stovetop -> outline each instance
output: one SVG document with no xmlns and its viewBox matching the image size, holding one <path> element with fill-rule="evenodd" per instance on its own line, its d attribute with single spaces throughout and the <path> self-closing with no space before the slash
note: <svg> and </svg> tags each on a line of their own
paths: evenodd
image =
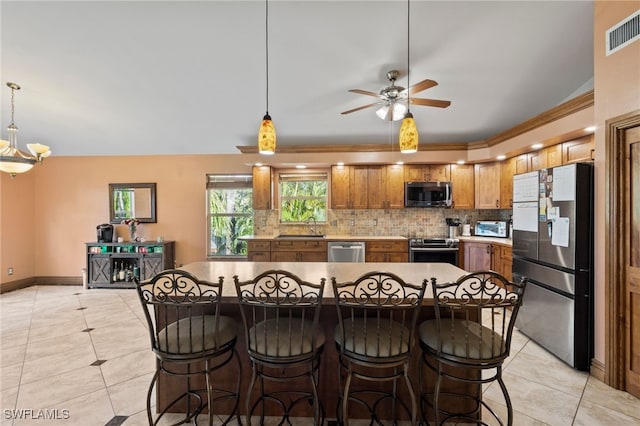
<svg viewBox="0 0 640 426">
<path fill-rule="evenodd" d="M 411 238 L 409 241 L 409 247 L 422 247 L 445 248 L 453 248 L 458 247 L 459 243 L 459 239 L 443 238 Z"/>
</svg>

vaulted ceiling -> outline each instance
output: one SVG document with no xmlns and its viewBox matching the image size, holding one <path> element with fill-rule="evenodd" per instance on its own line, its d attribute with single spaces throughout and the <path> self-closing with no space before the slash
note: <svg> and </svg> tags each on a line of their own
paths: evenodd
<svg viewBox="0 0 640 426">
<path fill-rule="evenodd" d="M 15 99 L 20 146 L 32 141 L 50 145 L 54 155 L 114 155 L 239 153 L 237 146 L 255 146 L 258 127 L 266 108 L 265 45 L 265 1 L 5 1 L 0 2 L 2 95 L 1 138 L 7 139 L 10 91 L 5 82 L 14 81 L 22 86 Z M 449 108 L 412 106 L 422 144 L 463 143 L 483 140 L 593 88 L 593 4 L 589 1 L 411 1 L 410 84 L 429 78 L 439 84 L 415 96 L 451 100 Z M 269 1 L 269 111 L 276 126 L 279 146 L 337 144 L 387 144 L 396 142 L 399 123 L 380 120 L 372 107 L 346 115 L 340 112 L 376 101 L 373 97 L 348 92 L 349 88 L 378 92 L 389 84 L 385 73 L 394 68 L 401 72 L 396 84 L 407 87 L 407 1 L 276 1 Z"/>
</svg>

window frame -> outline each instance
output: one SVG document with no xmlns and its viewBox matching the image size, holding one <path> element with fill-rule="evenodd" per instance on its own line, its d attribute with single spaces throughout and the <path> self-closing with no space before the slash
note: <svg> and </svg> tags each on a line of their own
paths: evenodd
<svg viewBox="0 0 640 426">
<path fill-rule="evenodd" d="M 246 259 L 248 255 L 238 254 L 222 255 L 218 254 L 214 255 L 211 254 L 212 227 L 211 225 L 213 217 L 246 217 L 251 218 L 253 224 L 254 215 L 253 202 L 253 177 L 251 173 L 209 173 L 206 175 L 205 196 L 205 206 L 206 226 L 207 230 L 206 235 L 205 253 L 208 260 L 215 259 L 219 260 L 224 259 L 232 260 L 239 259 Z M 240 213 L 236 212 L 230 213 L 212 213 L 210 210 L 211 192 L 217 189 L 247 189 L 251 190 L 251 198 L 249 205 L 251 211 L 247 213 Z M 227 178 L 237 177 L 242 178 L 234 182 L 211 182 L 214 177 Z M 253 235 L 253 225 L 252 230 L 249 235 Z"/>
<path fill-rule="evenodd" d="M 274 175 L 275 182 L 274 189 L 274 197 L 278 212 L 278 221 L 279 225 L 299 225 L 308 223 L 306 221 L 300 221 L 282 222 L 282 203 L 283 199 L 281 194 L 280 181 L 280 175 L 312 175 L 325 174 L 327 189 L 325 196 L 325 220 L 316 223 L 326 225 L 329 220 L 328 216 L 330 208 L 331 175 L 329 168 L 290 169 L 282 169 L 276 169 Z"/>
</svg>

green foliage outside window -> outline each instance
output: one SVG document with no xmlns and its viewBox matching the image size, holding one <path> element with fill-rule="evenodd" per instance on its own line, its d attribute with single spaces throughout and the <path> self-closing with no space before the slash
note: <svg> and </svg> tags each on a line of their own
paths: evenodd
<svg viewBox="0 0 640 426">
<path fill-rule="evenodd" d="M 301 174 L 280 176 L 280 202 L 281 200 L 280 219 L 281 222 L 304 222 L 312 218 L 319 222 L 326 222 L 327 218 L 327 191 L 328 185 L 326 173 L 305 175 Z"/>
<path fill-rule="evenodd" d="M 248 188 L 217 188 L 208 190 L 209 242 L 208 252 L 209 256 L 241 256 L 247 254 L 247 243 L 238 238 L 253 234 L 252 188 Z"/>
</svg>

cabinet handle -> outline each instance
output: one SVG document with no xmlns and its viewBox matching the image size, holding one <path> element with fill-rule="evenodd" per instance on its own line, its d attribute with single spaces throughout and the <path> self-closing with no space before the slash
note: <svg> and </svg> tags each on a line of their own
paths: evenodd
<svg viewBox="0 0 640 426">
<path fill-rule="evenodd" d="M 496 200 L 496 208 L 499 208 L 499 200 Z"/>
<path fill-rule="evenodd" d="M 510 207 L 513 207 L 513 199 L 510 199 L 510 204 L 509 202 Z"/>
<path fill-rule="evenodd" d="M 487 254 L 491 254 L 491 246 L 489 245 L 487 245 Z"/>
</svg>

